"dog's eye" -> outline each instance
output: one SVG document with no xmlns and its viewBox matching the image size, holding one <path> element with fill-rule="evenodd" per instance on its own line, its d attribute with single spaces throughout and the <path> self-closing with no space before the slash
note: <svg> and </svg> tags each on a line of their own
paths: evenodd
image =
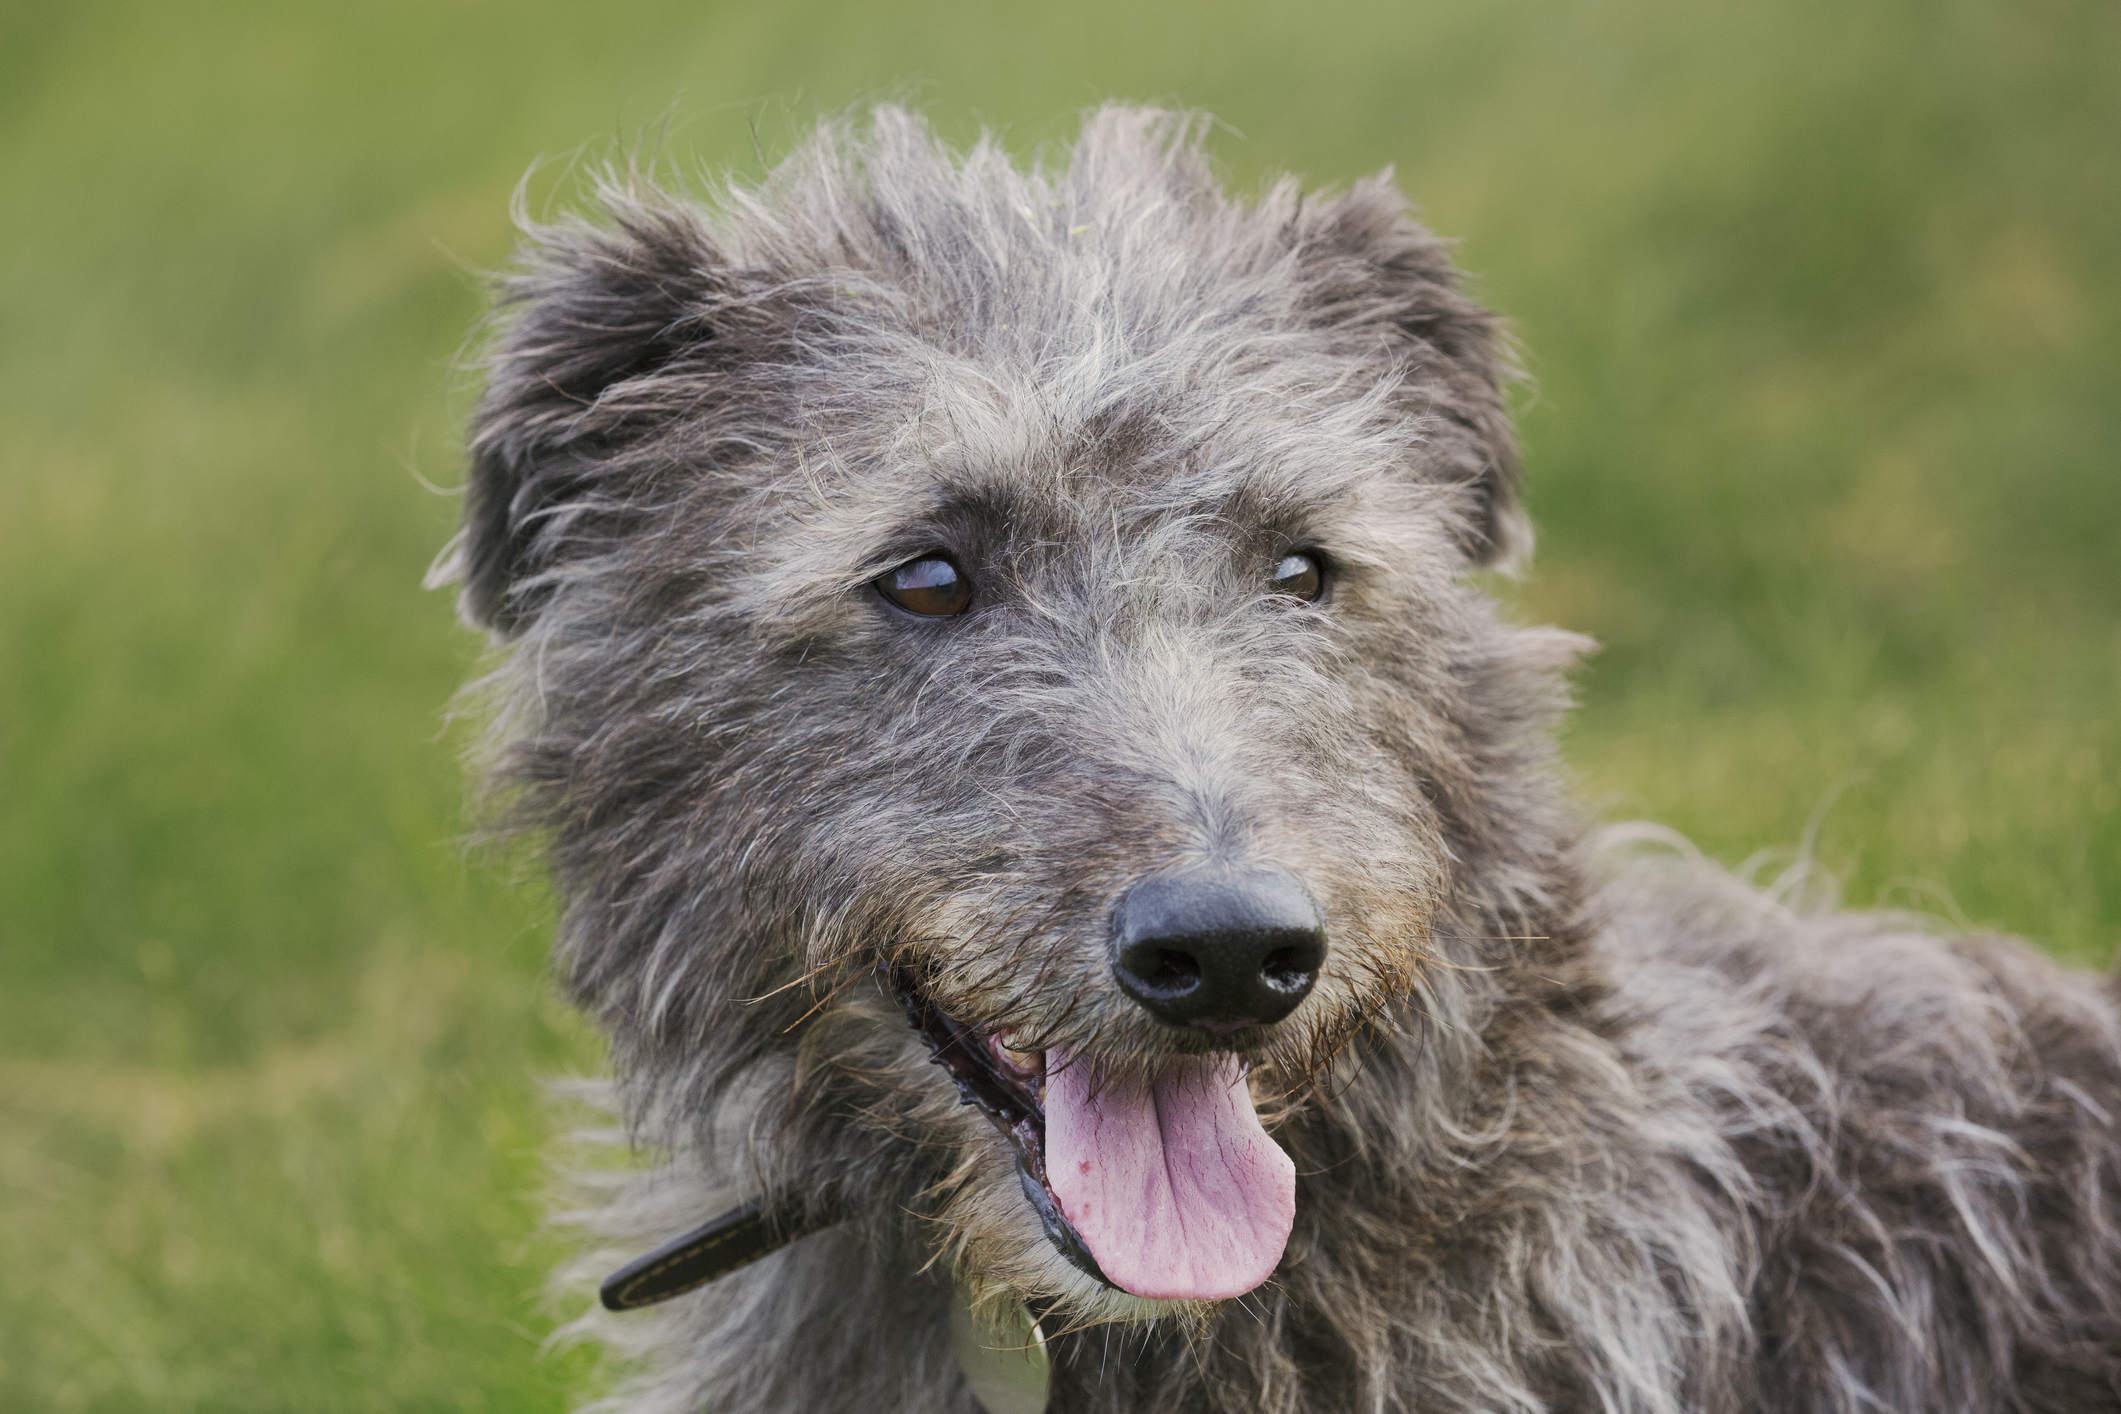
<svg viewBox="0 0 2121 1414">
<path fill-rule="evenodd" d="M 1316 601 L 1324 589 L 1324 575 L 1320 562 L 1310 554 L 1293 553 L 1282 558 L 1270 577 L 1274 592 L 1288 595 L 1307 602 Z"/>
<path fill-rule="evenodd" d="M 926 617 L 946 617 L 964 613 L 972 596 L 972 584 L 948 558 L 930 556 L 912 561 L 878 578 L 874 583 L 879 593 L 892 603 L 911 613 Z"/>
</svg>

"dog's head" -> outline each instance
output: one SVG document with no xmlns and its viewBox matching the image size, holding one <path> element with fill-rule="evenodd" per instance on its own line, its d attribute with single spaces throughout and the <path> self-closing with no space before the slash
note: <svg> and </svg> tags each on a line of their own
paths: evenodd
<svg viewBox="0 0 2121 1414">
<path fill-rule="evenodd" d="M 534 230 L 476 418 L 467 523 L 455 555 L 466 614 L 512 646 L 504 771 L 548 829 L 565 909 L 561 954 L 575 995 L 611 1028 L 622 1085 L 657 1137 L 885 1225 L 917 1213 L 917 1240 L 979 1283 L 1118 1317 L 1242 1294 L 1274 1271 L 1298 1201 L 1291 1160 L 1262 1127 L 1315 1103 L 1374 1036 L 1478 1007 L 1485 973 L 1545 916 L 1559 825 L 1542 774 L 1562 643 L 1504 627 L 1466 576 L 1526 548 L 1496 330 L 1384 177 L 1320 198 L 1284 181 L 1248 204 L 1222 194 L 1187 118 L 1113 107 L 1093 114 L 1065 164 L 1023 172 L 990 144 L 953 158 L 916 119 L 886 108 L 862 134 L 833 125 L 757 187 L 725 191 L 713 210 L 617 183 L 601 220 Z"/>
</svg>

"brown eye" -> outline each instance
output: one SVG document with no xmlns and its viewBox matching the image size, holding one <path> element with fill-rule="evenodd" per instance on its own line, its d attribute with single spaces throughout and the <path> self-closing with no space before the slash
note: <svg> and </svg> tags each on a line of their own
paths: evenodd
<svg viewBox="0 0 2121 1414">
<path fill-rule="evenodd" d="M 964 613 L 972 596 L 972 584 L 950 560 L 937 556 L 915 560 L 880 577 L 874 583 L 880 594 L 892 603 L 911 613 L 926 617 L 946 617 Z"/>
<path fill-rule="evenodd" d="M 1271 577 L 1273 591 L 1308 602 L 1317 601 L 1324 587 L 1323 569 L 1318 560 L 1309 554 L 1293 553 L 1282 558 Z"/>
</svg>

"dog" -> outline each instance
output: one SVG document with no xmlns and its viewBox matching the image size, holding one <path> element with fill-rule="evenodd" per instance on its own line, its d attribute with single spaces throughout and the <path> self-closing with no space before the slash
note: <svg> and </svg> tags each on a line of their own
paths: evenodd
<svg viewBox="0 0 2121 1414">
<path fill-rule="evenodd" d="M 1073 147 L 1027 169 L 987 138 L 958 153 L 900 108 L 829 121 L 767 176 L 696 202 L 619 172 L 591 216 L 535 225 L 505 287 L 472 431 L 465 522 L 440 570 L 498 645 L 491 774 L 513 825 L 538 833 L 563 906 L 556 963 L 569 995 L 608 1032 L 622 1133 L 656 1163 L 614 1176 L 584 1219 L 627 1255 L 713 1220 L 622 1272 L 590 1326 L 642 1364 L 612 1406 L 644 1410 L 973 1411 L 998 1398 L 960 1365 L 951 1329 L 1030 1332 L 1053 1411 L 1534 1411 L 1660 1414 L 2121 1409 L 2121 1021 L 2115 989 L 2001 937 L 1939 938 L 1905 917 L 1793 910 L 1686 853 L 1592 833 L 1567 799 L 1552 741 L 1581 638 L 1509 622 L 1480 584 L 1528 553 L 1505 337 L 1384 174 L 1323 195 L 1285 179 L 1239 201 L 1214 176 L 1199 117 L 1116 105 L 1089 113 Z"/>
</svg>

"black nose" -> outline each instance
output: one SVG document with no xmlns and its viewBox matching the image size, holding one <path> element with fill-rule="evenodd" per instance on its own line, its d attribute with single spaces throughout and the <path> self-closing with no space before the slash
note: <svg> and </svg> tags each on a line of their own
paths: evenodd
<svg viewBox="0 0 2121 1414">
<path fill-rule="evenodd" d="M 1288 1015 L 1312 989 L 1327 949 L 1320 911 L 1294 878 L 1277 870 L 1235 874 L 1202 872 L 1150 877 L 1130 890 L 1118 910 L 1116 981 L 1125 992 L 1160 1021 L 1175 1027 L 1199 1027 L 1223 1034 L 1248 1026 L 1273 1024 Z"/>
</svg>

